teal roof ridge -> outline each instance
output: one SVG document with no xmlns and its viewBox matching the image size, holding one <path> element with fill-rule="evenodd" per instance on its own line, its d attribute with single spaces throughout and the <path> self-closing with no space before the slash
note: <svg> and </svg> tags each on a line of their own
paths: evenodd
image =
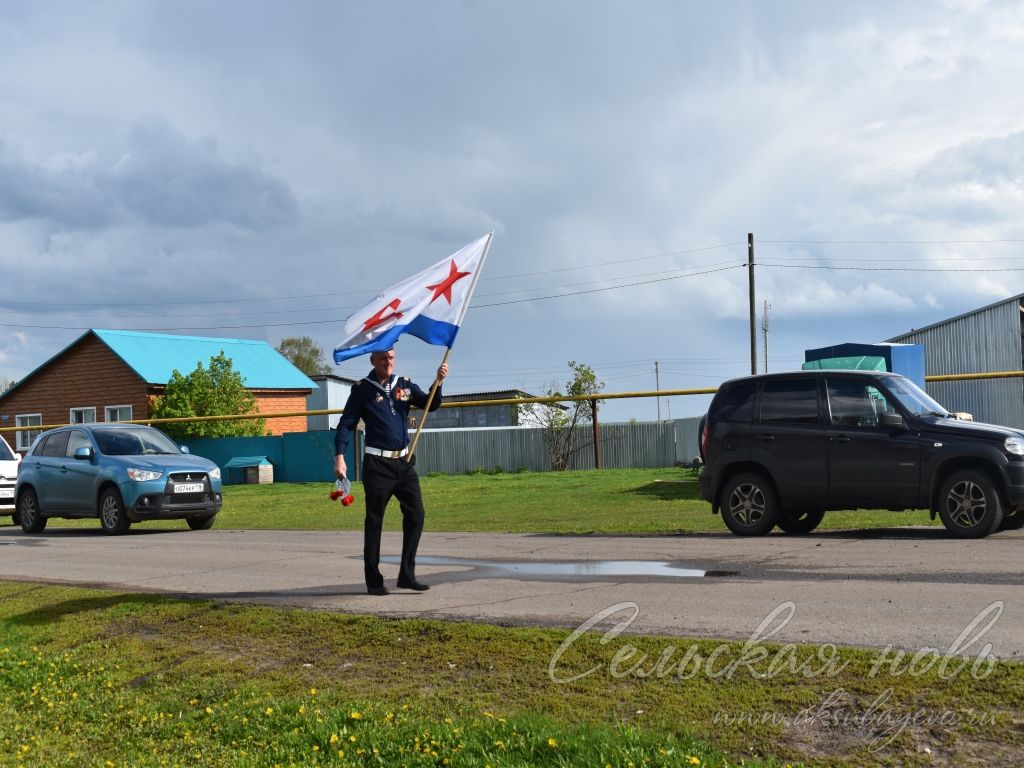
<svg viewBox="0 0 1024 768">
<path fill-rule="evenodd" d="M 207 365 L 210 358 L 224 352 L 232 361 L 233 369 L 241 375 L 247 388 L 280 390 L 295 389 L 313 390 L 320 387 L 266 341 L 150 333 L 138 331 L 111 331 L 103 329 L 92 329 L 92 333 L 148 384 L 166 384 L 175 370 L 186 376 L 200 363 Z"/>
</svg>

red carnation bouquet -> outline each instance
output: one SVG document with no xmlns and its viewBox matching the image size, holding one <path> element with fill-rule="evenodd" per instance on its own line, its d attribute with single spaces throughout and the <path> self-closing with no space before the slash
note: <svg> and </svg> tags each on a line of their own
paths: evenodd
<svg viewBox="0 0 1024 768">
<path fill-rule="evenodd" d="M 349 506 L 355 501 L 354 497 L 351 493 L 351 482 L 346 477 L 337 480 L 335 490 L 331 491 L 330 498 L 333 502 L 339 500 L 343 506 Z"/>
</svg>

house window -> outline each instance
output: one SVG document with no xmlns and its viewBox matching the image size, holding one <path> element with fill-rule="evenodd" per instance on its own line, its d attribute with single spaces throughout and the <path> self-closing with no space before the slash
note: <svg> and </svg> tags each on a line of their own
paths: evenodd
<svg viewBox="0 0 1024 768">
<path fill-rule="evenodd" d="M 117 406 L 107 406 L 105 409 L 105 422 L 119 422 L 132 420 L 132 405 L 119 405 Z"/>
<path fill-rule="evenodd" d="M 80 408 L 70 408 L 69 423 L 74 424 L 96 423 L 96 411 L 95 407 L 84 407 Z"/>
<path fill-rule="evenodd" d="M 16 432 L 16 449 L 19 451 L 26 451 L 30 448 L 33 441 L 41 434 L 41 430 L 37 429 L 33 430 L 29 429 Z M 15 416 L 15 426 L 20 427 L 30 427 L 34 426 L 38 427 L 42 425 L 42 419 L 41 414 L 24 414 Z"/>
</svg>

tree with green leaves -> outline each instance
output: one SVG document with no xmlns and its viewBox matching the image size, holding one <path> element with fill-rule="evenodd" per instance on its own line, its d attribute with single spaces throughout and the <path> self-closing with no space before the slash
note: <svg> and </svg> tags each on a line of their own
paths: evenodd
<svg viewBox="0 0 1024 768">
<path fill-rule="evenodd" d="M 255 396 L 246 389 L 242 375 L 233 369 L 233 362 L 222 352 L 210 358 L 208 369 L 199 361 L 196 369 L 187 375 L 183 375 L 175 368 L 161 397 L 156 398 L 151 408 L 152 418 L 166 418 L 250 414 L 259 412 Z M 266 419 L 234 420 L 172 423 L 158 426 L 177 441 L 207 437 L 256 436 L 265 434 Z"/>
<path fill-rule="evenodd" d="M 309 376 L 330 373 L 331 369 L 324 360 L 324 352 L 311 337 L 304 336 L 300 337 L 285 337 L 276 349 L 293 364 Z"/>
<path fill-rule="evenodd" d="M 563 405 L 557 403 L 524 405 L 519 407 L 521 423 L 539 427 L 543 432 L 551 463 L 552 470 L 559 471 L 570 469 L 575 455 L 584 449 L 592 446 L 592 439 L 579 428 L 593 421 L 597 400 L 575 400 Z M 573 397 L 598 394 L 604 387 L 604 382 L 600 381 L 591 367 L 585 364 L 569 360 L 568 364 L 573 376 L 566 384 L 564 395 L 557 382 L 552 382 L 544 393 L 545 397 Z"/>
</svg>

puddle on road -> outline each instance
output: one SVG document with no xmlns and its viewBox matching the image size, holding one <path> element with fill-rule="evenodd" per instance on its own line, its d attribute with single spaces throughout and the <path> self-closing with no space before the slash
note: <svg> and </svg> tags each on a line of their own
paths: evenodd
<svg viewBox="0 0 1024 768">
<path fill-rule="evenodd" d="M 500 576 L 506 575 L 521 576 L 644 576 L 686 578 L 699 578 L 711 574 L 701 570 L 685 568 L 666 562 L 638 561 L 626 560 L 576 562 L 510 561 L 490 561 L 427 556 L 417 558 L 417 563 L 423 565 L 467 567 L 487 571 L 487 575 Z M 381 558 L 383 562 L 398 564 L 401 560 L 394 556 Z"/>
</svg>

